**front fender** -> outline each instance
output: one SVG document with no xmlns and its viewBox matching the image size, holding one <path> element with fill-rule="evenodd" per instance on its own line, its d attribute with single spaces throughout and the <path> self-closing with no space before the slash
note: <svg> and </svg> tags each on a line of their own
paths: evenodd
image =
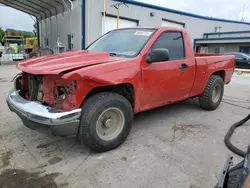
<svg viewBox="0 0 250 188">
<path fill-rule="evenodd" d="M 76 95 L 76 101 L 77 107 L 80 107 L 85 98 L 91 90 L 98 87 L 116 85 L 118 84 L 129 83 L 133 85 L 135 94 L 134 99 L 135 97 L 135 104 L 136 106 L 138 95 L 137 88 L 141 87 L 140 86 L 140 68 L 139 66 L 135 66 L 135 64 L 128 65 L 122 64 L 123 66 L 120 65 L 115 67 L 110 67 L 110 63 L 103 66 L 86 67 L 63 75 L 62 77 L 63 79 L 76 80 L 77 84 Z"/>
</svg>

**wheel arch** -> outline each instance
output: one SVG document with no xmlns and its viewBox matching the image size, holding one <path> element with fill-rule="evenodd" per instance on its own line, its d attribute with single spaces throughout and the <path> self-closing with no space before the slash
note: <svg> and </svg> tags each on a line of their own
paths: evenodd
<svg viewBox="0 0 250 188">
<path fill-rule="evenodd" d="M 224 83 L 225 79 L 225 74 L 226 74 L 225 70 L 219 70 L 217 71 L 212 73 L 208 79 L 209 81 L 209 79 L 212 75 L 216 75 L 222 78 Z"/>
<path fill-rule="evenodd" d="M 129 101 L 133 109 L 134 109 L 135 105 L 135 90 L 133 84 L 129 83 L 124 83 L 120 84 L 112 85 L 96 87 L 90 90 L 90 91 L 86 96 L 83 101 L 81 105 L 83 105 L 83 104 L 87 99 L 95 94 L 103 92 L 113 92 L 123 96 L 124 97 Z"/>
</svg>

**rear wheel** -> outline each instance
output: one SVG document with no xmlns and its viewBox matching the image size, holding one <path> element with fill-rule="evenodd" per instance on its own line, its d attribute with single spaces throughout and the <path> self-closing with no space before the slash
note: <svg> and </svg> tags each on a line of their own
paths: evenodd
<svg viewBox="0 0 250 188">
<path fill-rule="evenodd" d="M 86 145 L 93 150 L 98 152 L 102 152 L 110 150 L 115 148 L 122 144 L 127 137 L 130 131 L 132 126 L 133 116 L 133 110 L 128 100 L 124 97 L 116 93 L 108 92 L 103 92 L 92 96 L 83 104 L 82 109 L 82 114 L 78 136 L 81 142 Z"/>
<path fill-rule="evenodd" d="M 224 90 L 224 84 L 222 78 L 216 75 L 212 75 L 209 79 L 209 80 L 205 89 L 204 92 L 199 99 L 199 101 L 201 108 L 208 110 L 214 110 L 218 107 L 221 102 L 223 96 Z"/>
</svg>

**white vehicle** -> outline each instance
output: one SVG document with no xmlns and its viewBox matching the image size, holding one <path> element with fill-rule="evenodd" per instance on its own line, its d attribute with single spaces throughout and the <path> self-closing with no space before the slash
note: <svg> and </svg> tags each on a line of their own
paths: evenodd
<svg viewBox="0 0 250 188">
<path fill-rule="evenodd" d="M 2 53 L 1 61 L 19 61 L 24 59 L 24 54 L 20 52 L 18 53 L 14 53 L 13 49 L 11 48 L 9 48 Z"/>
<path fill-rule="evenodd" d="M 0 43 L 0 59 L 2 55 L 5 50 L 4 45 L 3 47 Z"/>
</svg>

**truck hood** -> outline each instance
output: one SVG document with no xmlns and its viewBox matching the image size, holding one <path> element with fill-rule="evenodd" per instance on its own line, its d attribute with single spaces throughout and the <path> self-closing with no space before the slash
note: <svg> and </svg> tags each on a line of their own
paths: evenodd
<svg viewBox="0 0 250 188">
<path fill-rule="evenodd" d="M 31 58 L 23 61 L 18 64 L 17 67 L 19 70 L 32 74 L 59 74 L 65 72 L 69 72 L 76 69 L 99 64 L 117 61 L 122 58 L 115 57 L 111 57 L 109 53 L 105 52 L 83 51 L 71 51 L 69 52 L 65 52 L 60 54 L 44 56 L 35 58 Z"/>
</svg>

